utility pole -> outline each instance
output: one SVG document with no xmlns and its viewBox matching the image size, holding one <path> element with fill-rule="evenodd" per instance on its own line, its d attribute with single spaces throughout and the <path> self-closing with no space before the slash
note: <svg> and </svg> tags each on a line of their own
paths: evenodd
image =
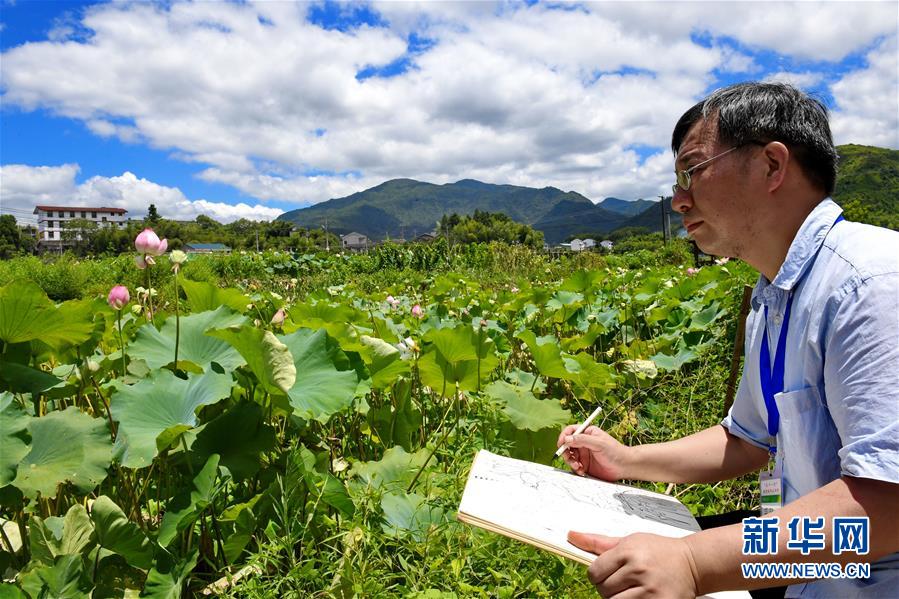
<svg viewBox="0 0 899 599">
<path fill-rule="evenodd" d="M 328 226 L 328 222 L 327 218 L 325 218 L 324 229 L 325 233 L 326 251 L 326 252 L 330 253 L 329 240 Z"/>
<path fill-rule="evenodd" d="M 669 243 L 671 235 L 670 232 L 670 213 L 668 209 L 668 203 L 665 196 L 659 196 L 661 210 L 663 239 L 665 244 Z"/>
<path fill-rule="evenodd" d="M 258 224 L 257 222 L 255 228 L 254 226 L 255 234 L 255 241 L 256 251 L 258 254 L 259 250 L 259 239 Z"/>
</svg>

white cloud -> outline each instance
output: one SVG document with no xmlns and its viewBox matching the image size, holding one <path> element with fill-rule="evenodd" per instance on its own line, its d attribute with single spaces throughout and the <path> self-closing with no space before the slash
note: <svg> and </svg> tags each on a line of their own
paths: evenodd
<svg viewBox="0 0 899 599">
<path fill-rule="evenodd" d="M 179 189 L 160 185 L 127 172 L 115 177 L 94 176 L 80 184 L 76 184 L 75 178 L 80 169 L 77 165 L 47 166 L 5 165 L 0 168 L 2 211 L 15 214 L 18 220 L 25 220 L 24 215 L 31 213 L 37 204 L 50 204 L 64 206 L 87 206 L 125 208 L 130 218 L 143 218 L 150 203 L 155 204 L 162 217 L 180 220 L 192 220 L 201 214 L 209 215 L 221 222 L 229 222 L 242 218 L 254 220 L 272 220 L 283 211 L 261 205 L 250 206 L 244 203 L 234 205 L 202 199 L 193 201 L 188 199 Z"/>
<path fill-rule="evenodd" d="M 797 72 L 778 71 L 765 77 L 763 81 L 770 82 L 786 83 L 802 89 L 809 90 L 819 84 L 824 78 L 822 73 L 808 72 L 795 73 Z"/>
<path fill-rule="evenodd" d="M 715 72 L 787 80 L 807 88 L 826 79 L 821 61 L 839 60 L 885 35 L 895 43 L 895 3 L 652 3 L 602 2 L 556 10 L 549 6 L 478 2 L 386 2 L 373 4 L 391 27 L 328 31 L 305 21 L 310 4 L 281 2 L 217 3 L 175 3 L 168 9 L 144 3 L 98 5 L 88 9 L 81 24 L 94 32 L 90 42 L 29 43 L 3 53 L 3 103 L 29 110 L 40 107 L 84 121 L 95 135 L 148 145 L 197 166 L 199 179 L 229 185 L 259 200 L 278 199 L 300 205 L 346 195 L 390 178 L 409 177 L 440 183 L 470 177 L 498 183 L 561 187 L 598 200 L 609 195 L 631 198 L 665 193 L 670 183 L 669 135 L 679 115 L 716 84 Z M 891 60 L 883 46 L 869 55 L 870 68 L 849 74 L 832 88 L 839 108 L 834 115 L 834 129 L 841 140 L 895 145 L 896 45 Z M 397 77 L 357 79 L 359 70 L 386 65 L 405 56 L 407 38 L 412 32 L 434 44 L 406 59 L 411 67 Z M 204 206 L 176 195 L 174 187 L 150 191 L 153 182 L 101 179 L 95 186 L 162 194 L 175 212 Z M 807 69 L 769 73 L 754 53 L 759 48 L 816 61 Z M 661 149 L 642 164 L 630 145 Z M 271 208 L 245 206 L 260 215 Z"/>
<path fill-rule="evenodd" d="M 836 144 L 857 143 L 899 149 L 899 114 L 896 109 L 899 96 L 899 82 L 897 78 L 897 37 L 892 36 L 866 55 L 868 68 L 850 73 L 831 86 L 832 92 L 837 106 L 832 119 L 832 130 Z"/>
</svg>

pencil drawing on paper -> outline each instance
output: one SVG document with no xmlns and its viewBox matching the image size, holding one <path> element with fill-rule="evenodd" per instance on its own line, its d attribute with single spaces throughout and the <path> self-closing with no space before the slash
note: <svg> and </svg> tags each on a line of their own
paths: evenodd
<svg viewBox="0 0 899 599">
<path fill-rule="evenodd" d="M 580 477 L 570 472 L 534 463 L 497 456 L 485 451 L 478 455 L 472 470 L 460 510 L 469 506 L 489 512 L 495 511 L 504 519 L 519 518 L 530 521 L 529 525 L 548 531 L 564 528 L 564 522 L 560 522 L 561 514 L 575 514 L 590 515 L 590 520 L 623 521 L 629 516 L 644 522 L 637 527 L 646 532 L 664 532 L 669 526 L 686 532 L 700 530 L 690 511 L 677 500 L 639 489 Z M 548 505 L 557 509 L 549 511 L 543 520 L 534 519 L 541 510 L 546 511 Z"/>
</svg>

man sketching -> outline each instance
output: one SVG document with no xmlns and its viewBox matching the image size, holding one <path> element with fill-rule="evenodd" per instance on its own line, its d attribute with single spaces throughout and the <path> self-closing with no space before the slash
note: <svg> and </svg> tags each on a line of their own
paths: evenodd
<svg viewBox="0 0 899 599">
<path fill-rule="evenodd" d="M 835 185 L 837 157 L 823 104 L 786 84 L 743 83 L 719 90 L 683 114 L 671 137 L 677 175 L 672 204 L 689 234 L 704 253 L 740 258 L 760 272 L 747 322 L 744 369 L 734 405 L 721 424 L 671 442 L 627 447 L 595 426 L 573 437 L 574 426 L 563 430 L 557 443 L 570 445 L 563 458 L 575 472 L 613 481 L 622 479 L 684 483 L 710 483 L 761 471 L 772 481 L 763 500 L 774 508 L 763 520 L 779 518 L 776 551 L 763 555 L 744 555 L 744 528 L 741 522 L 705 530 L 677 540 L 640 533 L 618 539 L 571 531 L 569 542 L 598 555 L 587 575 L 604 597 L 687 597 L 721 590 L 754 589 L 788 584 L 786 597 L 897 597 L 899 593 L 899 399 L 899 233 L 842 219 L 841 208 L 829 198 Z M 782 579 L 744 577 L 740 564 L 751 562 L 832 563 L 871 562 L 869 578 Z M 832 520 L 867 516 L 870 535 L 867 555 L 838 551 L 834 544 Z M 819 529 L 822 549 L 806 553 L 788 546 L 788 523 L 795 517 L 827 524 Z"/>
</svg>

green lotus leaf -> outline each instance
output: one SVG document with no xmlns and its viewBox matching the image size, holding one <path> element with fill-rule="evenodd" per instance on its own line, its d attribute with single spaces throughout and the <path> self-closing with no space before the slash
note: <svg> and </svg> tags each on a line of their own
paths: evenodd
<svg viewBox="0 0 899 599">
<path fill-rule="evenodd" d="M 691 349 L 685 348 L 680 350 L 677 354 L 673 356 L 659 353 L 650 358 L 656 365 L 659 369 L 673 371 L 679 370 L 683 364 L 690 362 L 698 358 L 698 354 Z"/>
<path fill-rule="evenodd" d="M 113 419 L 119 423 L 116 451 L 122 465 L 131 468 L 148 467 L 158 452 L 157 438 L 172 427 L 194 427 L 198 425 L 196 411 L 201 406 L 213 404 L 230 395 L 232 383 L 231 376 L 217 374 L 211 371 L 201 375 L 190 374 L 186 380 L 176 377 L 170 370 L 159 370 L 153 372 L 149 377 L 132 386 L 122 386 L 113 393 L 109 404 Z"/>
<path fill-rule="evenodd" d="M 476 331 L 466 324 L 461 324 L 453 328 L 432 329 L 423 338 L 431 343 L 420 359 L 418 364 L 422 382 L 441 393 L 454 391 L 455 385 L 465 391 L 476 391 L 498 364 L 498 359 L 495 354 L 493 340 L 483 331 Z"/>
<path fill-rule="evenodd" d="M 294 306 L 289 312 L 292 321 L 298 328 L 323 329 L 332 337 L 338 341 L 341 347 L 346 351 L 355 351 L 360 352 L 364 350 L 360 338 L 362 334 L 368 334 L 372 332 L 368 327 L 368 315 L 352 307 L 338 304 L 331 304 L 326 301 L 318 301 L 313 303 L 301 303 Z"/>
<path fill-rule="evenodd" d="M 469 326 L 462 324 L 453 328 L 433 329 L 424 335 L 424 340 L 434 346 L 445 361 L 452 364 L 468 360 L 476 360 L 478 356 L 476 344 L 476 339 Z"/>
<path fill-rule="evenodd" d="M 78 555 L 62 555 L 57 558 L 52 566 L 41 566 L 33 571 L 37 578 L 39 586 L 35 585 L 26 590 L 33 597 L 52 597 L 56 599 L 87 599 L 92 585 L 83 570 L 82 558 Z"/>
<path fill-rule="evenodd" d="M 71 506 L 64 517 L 52 517 L 45 519 L 35 516 L 30 519 L 28 532 L 29 542 L 32 558 L 35 562 L 50 565 L 54 564 L 57 557 L 64 555 L 86 555 L 90 549 L 96 545 L 94 535 L 94 527 L 84 507 L 79 503 Z"/>
<path fill-rule="evenodd" d="M 563 281 L 559 288 L 561 290 L 575 292 L 583 294 L 589 294 L 595 291 L 599 284 L 607 275 L 603 271 L 593 270 L 578 270 Z"/>
<path fill-rule="evenodd" d="M 361 479 L 370 486 L 383 489 L 404 492 L 427 459 L 428 449 L 423 449 L 411 454 L 407 453 L 402 447 L 396 446 L 390 449 L 386 450 L 381 460 L 355 463 L 350 470 L 350 475 Z"/>
<path fill-rule="evenodd" d="M 207 335 L 224 340 L 239 352 L 264 389 L 271 393 L 285 393 L 292 388 L 296 380 L 297 370 L 289 349 L 272 332 L 245 325 L 207 331 Z"/>
<path fill-rule="evenodd" d="M 32 418 L 28 424 L 31 440 L 29 452 L 20 462 L 15 479 L 12 484 L 19 488 L 26 497 L 35 498 L 38 492 L 46 498 L 55 497 L 59 483 L 69 481 L 79 493 L 88 493 L 107 476 L 106 468 L 111 464 L 112 450 L 108 427 L 104 419 L 91 417 L 72 406 L 63 411 L 53 412 L 41 418 Z"/>
<path fill-rule="evenodd" d="M 93 301 L 69 302 L 62 305 L 66 308 L 57 308 L 34 282 L 26 279 L 20 279 L 0 288 L 0 341 L 11 344 L 34 340 L 39 340 L 54 348 L 81 343 L 90 337 L 94 328 Z"/>
<path fill-rule="evenodd" d="M 588 352 L 581 352 L 571 356 L 563 356 L 563 361 L 570 374 L 568 378 L 579 387 L 583 389 L 606 391 L 616 387 L 619 376 L 613 367 L 607 364 L 596 362 Z M 591 393 L 581 394 L 582 397 L 586 396 L 590 399 L 595 399 L 595 394 Z"/>
<path fill-rule="evenodd" d="M 11 393 L 3 392 L 0 396 L 0 421 L 3 425 L 0 429 L 0 487 L 6 486 L 15 478 L 17 466 L 23 457 L 28 453 L 27 438 L 28 425 L 31 417 L 24 412 L 15 401 L 14 397 Z"/>
<path fill-rule="evenodd" d="M 300 446 L 288 457 L 287 476 L 292 481 L 301 480 L 305 482 L 307 489 L 324 503 L 336 509 L 343 515 L 351 518 L 356 510 L 343 481 L 339 479 L 326 470 L 322 471 L 316 468 L 316 456 L 306 447 Z"/>
<path fill-rule="evenodd" d="M 164 551 L 159 553 L 153 568 L 149 571 L 141 597 L 152 599 L 179 599 L 182 595 L 182 588 L 185 582 L 195 567 L 200 553 L 195 549 L 185 559 L 177 559 L 169 553 Z"/>
<path fill-rule="evenodd" d="M 276 440 L 275 430 L 266 424 L 262 408 L 258 403 L 245 402 L 233 407 L 204 426 L 201 430 L 186 434 L 194 439 L 189 443 L 191 458 L 195 460 L 195 468 L 201 467 L 212 453 L 220 455 L 220 467 L 227 470 L 236 482 L 251 478 L 260 468 L 260 454 L 270 450 L 275 446 Z"/>
<path fill-rule="evenodd" d="M 381 507 L 383 511 L 385 520 L 382 527 L 385 533 L 391 536 L 401 536 L 408 535 L 418 541 L 424 541 L 432 527 L 439 527 L 447 522 L 446 513 L 439 507 L 429 505 L 425 497 L 414 493 L 407 494 L 385 493 L 381 499 Z"/>
<path fill-rule="evenodd" d="M 215 481 L 218 474 L 219 455 L 213 454 L 208 459 L 204 466 L 191 482 L 190 489 L 175 496 L 168 504 L 159 530 L 158 541 L 161 546 L 166 547 L 174 540 L 178 533 L 193 523 L 200 514 L 212 502 Z"/>
<path fill-rule="evenodd" d="M 537 338 L 532 331 L 526 329 L 515 336 L 524 341 L 530 351 L 539 372 L 544 376 L 556 378 L 568 378 L 569 372 L 565 367 L 561 357 L 561 351 L 557 339 L 550 335 Z"/>
<path fill-rule="evenodd" d="M 710 306 L 692 315 L 688 331 L 703 331 L 708 329 L 717 319 L 726 313 L 717 302 L 713 302 Z"/>
<path fill-rule="evenodd" d="M 236 326 L 246 323 L 246 318 L 224 306 L 215 310 L 203 312 L 180 318 L 179 367 L 185 362 L 192 363 L 202 371 L 209 370 L 211 363 L 216 362 L 228 371 L 244 364 L 244 360 L 238 352 L 225 341 L 205 334 L 209 329 Z M 153 324 L 147 324 L 139 329 L 134 341 L 127 348 L 128 358 L 144 360 L 151 369 L 158 369 L 173 362 L 176 334 L 176 319 L 169 317 L 159 331 Z"/>
<path fill-rule="evenodd" d="M 503 412 L 516 428 L 536 431 L 547 428 L 561 429 L 565 425 L 571 422 L 571 416 L 569 411 L 561 407 L 561 403 L 557 400 L 551 399 L 538 399 L 526 388 L 511 384 L 504 381 L 497 381 L 487 386 L 484 391 L 485 395 L 503 407 Z"/>
<path fill-rule="evenodd" d="M 29 599 L 29 597 L 24 591 L 13 585 L 5 582 L 0 582 L 0 599 Z"/>
<path fill-rule="evenodd" d="M 109 497 L 102 495 L 94 501 L 91 510 L 91 518 L 99 545 L 105 549 L 122 556 L 129 565 L 145 570 L 151 567 L 154 554 L 153 544 L 136 524 L 130 521 L 120 507 L 113 502 Z"/>
<path fill-rule="evenodd" d="M 6 362 L 0 358 L 0 380 L 4 381 L 9 390 L 15 392 L 36 394 L 47 390 L 63 382 L 62 380 L 45 371 L 33 368 L 13 362 Z"/>
<path fill-rule="evenodd" d="M 210 283 L 185 279 L 181 279 L 180 284 L 188 299 L 192 312 L 197 313 L 214 310 L 222 306 L 227 306 L 237 312 L 244 313 L 251 302 L 250 298 L 234 288 L 220 288 Z"/>
<path fill-rule="evenodd" d="M 300 329 L 289 335 L 279 337 L 292 354 L 296 371 L 296 380 L 292 388 L 288 390 L 288 397 L 295 414 L 301 418 L 314 419 L 323 423 L 327 422 L 332 415 L 350 406 L 354 398 L 358 378 L 354 370 L 338 369 L 338 364 L 349 366 L 345 355 L 335 343 L 329 341 L 327 333 L 323 330 Z"/>
<path fill-rule="evenodd" d="M 410 362 L 401 358 L 401 352 L 394 346 L 379 338 L 362 335 L 360 340 L 365 349 L 361 354 L 371 377 L 372 388 L 383 389 L 391 385 L 401 376 L 408 376 L 410 372 Z"/>
<path fill-rule="evenodd" d="M 29 547 L 33 562 L 52 565 L 56 556 L 60 554 L 59 547 L 62 538 L 64 521 L 63 517 L 49 517 L 45 519 L 33 514 L 29 519 L 28 533 Z"/>
</svg>

